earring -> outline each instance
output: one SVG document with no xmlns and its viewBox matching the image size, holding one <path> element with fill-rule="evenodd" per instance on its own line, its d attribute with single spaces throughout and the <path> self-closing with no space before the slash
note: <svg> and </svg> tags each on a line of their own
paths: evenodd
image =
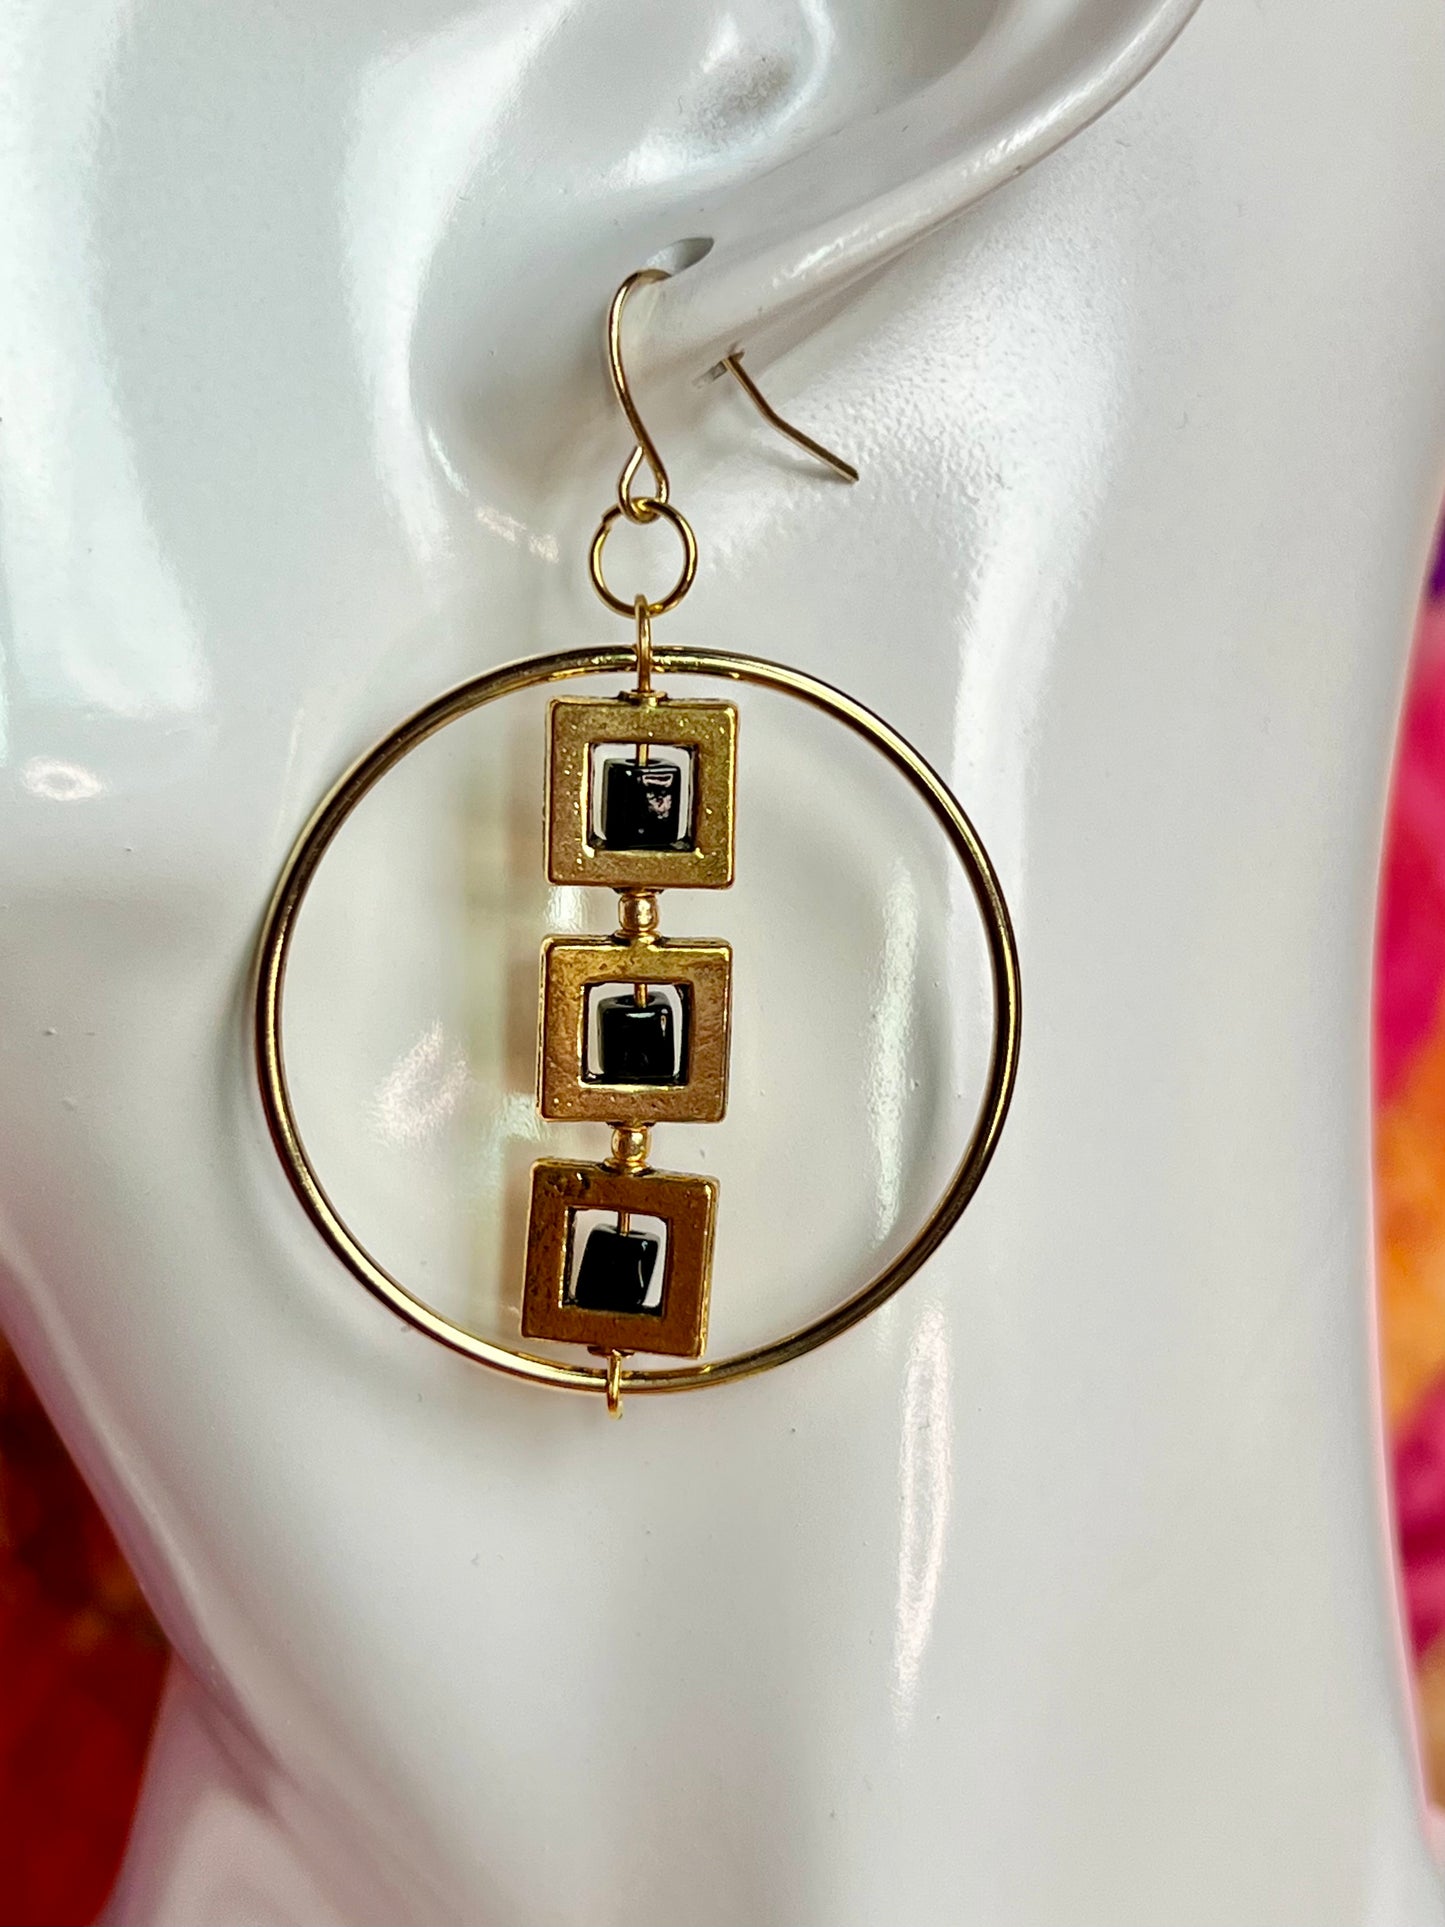
<svg viewBox="0 0 1445 1927">
<path fill-rule="evenodd" d="M 644 268 L 622 283 L 607 312 L 606 345 L 613 390 L 635 441 L 589 549 L 590 580 L 604 604 L 633 624 L 631 646 L 576 649 L 530 658 L 472 678 L 403 722 L 344 774 L 313 815 L 286 861 L 262 930 L 255 983 L 254 1028 L 259 1090 L 272 1141 L 303 1210 L 350 1272 L 413 1326 L 478 1362 L 543 1385 L 604 1394 L 609 1411 L 620 1416 L 623 1393 L 697 1390 L 777 1367 L 840 1335 L 892 1296 L 939 1246 L 974 1195 L 1003 1130 L 1018 1069 L 1021 988 L 1016 943 L 999 880 L 970 820 L 944 781 L 906 740 L 854 699 L 794 668 L 735 652 L 653 646 L 652 623 L 678 607 L 695 581 L 699 551 L 692 526 L 671 500 L 670 477 L 630 389 L 621 346 L 629 294 L 666 273 Z M 733 1005 L 731 947 L 724 939 L 668 939 L 660 930 L 663 890 L 727 888 L 734 880 L 739 714 L 731 701 L 672 697 L 654 685 L 665 674 L 750 684 L 801 701 L 850 729 L 883 757 L 924 801 L 968 879 L 983 922 L 992 988 L 993 1035 L 978 1117 L 957 1169 L 921 1229 L 876 1278 L 803 1327 L 749 1352 L 705 1358 L 719 1187 L 712 1177 L 652 1169 L 650 1131 L 659 1122 L 715 1123 L 726 1112 Z M 555 698 L 550 705 L 545 809 L 547 874 L 553 883 L 613 888 L 619 897 L 616 930 L 595 937 L 549 936 L 542 942 L 537 1101 L 542 1117 L 609 1126 L 611 1151 L 600 1163 L 545 1158 L 532 1170 L 519 1336 L 581 1349 L 600 1363 L 577 1363 L 485 1339 L 437 1313 L 378 1264 L 330 1202 L 300 1135 L 284 1067 L 283 1004 L 289 950 L 304 897 L 336 834 L 363 798 L 409 752 L 463 714 L 528 687 L 622 672 L 633 684 L 612 695 Z M 607 538 L 620 519 L 642 526 L 665 522 L 681 542 L 682 562 L 674 586 L 657 600 L 617 595 L 603 574 Z M 772 427 L 853 483 L 856 469 L 775 412 L 744 368 L 739 350 L 721 363 Z M 640 1353 L 686 1362 L 637 1369 L 627 1362 Z"/>
</svg>

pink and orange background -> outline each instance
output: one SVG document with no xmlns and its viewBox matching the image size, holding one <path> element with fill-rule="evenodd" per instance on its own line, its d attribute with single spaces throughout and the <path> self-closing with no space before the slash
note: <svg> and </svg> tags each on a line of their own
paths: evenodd
<svg viewBox="0 0 1445 1927">
<path fill-rule="evenodd" d="M 1385 1415 L 1392 1448 L 1398 1531 L 1409 1631 L 1417 1666 L 1427 1771 L 1436 1799 L 1445 1805 L 1445 997 L 1445 577 L 1444 545 L 1417 627 L 1413 672 L 1398 754 L 1385 854 L 1378 937 L 1375 1020 L 1376 1192 L 1381 1356 Z"/>
<path fill-rule="evenodd" d="M 123 1850 L 166 1665 L 165 1643 L 104 1523 L 11 1356 L 0 1345 L 0 1815 L 0 1921 L 11 1927 L 84 1927 L 101 1909 Z M 1445 554 L 1422 607 L 1395 781 L 1382 884 L 1376 992 L 1376 1186 L 1384 1408 L 1394 1468 L 1405 1601 L 1418 1678 L 1427 1777 L 1438 1801 L 1445 1805 L 1445 994 Z"/>
</svg>

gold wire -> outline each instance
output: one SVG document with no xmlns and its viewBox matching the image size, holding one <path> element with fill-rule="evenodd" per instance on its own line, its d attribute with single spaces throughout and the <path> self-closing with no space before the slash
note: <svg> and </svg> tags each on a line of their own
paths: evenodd
<svg viewBox="0 0 1445 1927">
<path fill-rule="evenodd" d="M 623 1409 L 622 1388 L 623 1373 L 622 1368 L 624 1357 L 628 1355 L 615 1350 L 609 1353 L 607 1362 L 605 1392 L 608 1414 L 614 1418 L 621 1418 Z"/>
<path fill-rule="evenodd" d="M 653 655 L 652 649 L 651 616 L 646 598 L 639 594 L 634 600 L 634 611 L 636 626 L 636 692 L 639 697 L 652 694 Z"/>
<path fill-rule="evenodd" d="M 636 444 L 618 478 L 617 501 L 619 511 L 633 522 L 648 523 L 656 519 L 657 511 L 667 505 L 669 498 L 669 478 L 662 459 L 633 399 L 624 363 L 622 345 L 622 322 L 627 301 L 635 288 L 671 278 L 666 270 L 647 266 L 626 277 L 614 294 L 607 313 L 606 340 L 609 369 L 614 394 L 633 432 Z M 644 459 L 653 475 L 653 486 L 647 494 L 634 497 L 630 488 Z"/>
<path fill-rule="evenodd" d="M 720 366 L 730 373 L 764 418 L 773 428 L 831 468 L 850 484 L 859 482 L 859 472 L 854 465 L 784 418 L 764 396 L 750 375 L 742 366 L 743 351 L 739 350 L 723 358 Z"/>
<path fill-rule="evenodd" d="M 670 279 L 666 270 L 654 267 L 639 269 L 622 282 L 609 305 L 606 328 L 608 366 L 614 394 L 635 437 L 635 446 L 619 475 L 616 504 L 605 511 L 593 537 L 589 553 L 589 572 L 594 588 L 608 607 L 624 616 L 644 607 L 649 617 L 657 617 L 677 607 L 695 581 L 698 557 L 695 533 L 686 517 L 670 504 L 670 480 L 656 443 L 643 421 L 628 378 L 623 355 L 622 326 L 627 301 L 635 287 Z M 607 539 L 619 516 L 643 526 L 664 518 L 672 523 L 683 545 L 683 567 L 672 589 L 656 603 L 637 596 L 631 605 L 612 591 L 605 579 L 602 560 Z M 853 484 L 860 478 L 855 466 L 783 417 L 771 404 L 742 365 L 742 349 L 725 356 L 719 366 L 730 373 L 770 426 Z M 645 461 L 654 481 L 649 493 L 634 494 L 631 486 Z"/>
<path fill-rule="evenodd" d="M 501 666 L 444 693 L 393 729 L 354 764 L 321 801 L 287 857 L 263 926 L 257 953 L 253 1014 L 257 1073 L 264 1116 L 286 1177 L 313 1226 L 351 1274 L 394 1312 L 437 1341 L 490 1368 L 555 1388 L 605 1394 L 609 1373 L 496 1344 L 454 1323 L 413 1295 L 366 1250 L 337 1211 L 311 1161 L 296 1118 L 285 1069 L 283 1023 L 286 970 L 298 915 L 320 864 L 341 828 L 366 795 L 410 752 L 454 720 L 516 691 L 582 676 L 626 674 L 635 661 L 630 647 L 560 651 Z M 942 778 L 910 743 L 854 698 L 796 669 L 747 655 L 693 648 L 656 651 L 658 673 L 699 675 L 752 684 L 797 699 L 848 727 L 883 757 L 925 802 L 968 877 L 983 923 L 993 994 L 993 1036 L 981 1108 L 960 1162 L 938 1202 L 907 1246 L 872 1280 L 821 1316 L 767 1344 L 715 1360 L 617 1373 L 617 1392 L 668 1393 L 709 1388 L 777 1368 L 842 1335 L 891 1298 L 937 1250 L 973 1197 L 998 1144 L 1016 1082 L 1021 1028 L 1021 992 L 1016 939 L 998 878 L 971 821 Z"/>
</svg>

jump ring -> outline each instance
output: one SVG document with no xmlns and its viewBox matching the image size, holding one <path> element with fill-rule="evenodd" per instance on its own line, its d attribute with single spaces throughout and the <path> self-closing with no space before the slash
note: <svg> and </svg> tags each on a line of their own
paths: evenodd
<svg viewBox="0 0 1445 1927">
<path fill-rule="evenodd" d="M 659 600 L 646 602 L 646 613 L 653 618 L 665 614 L 676 607 L 690 590 L 696 576 L 698 553 L 695 535 L 687 519 L 673 506 L 656 498 L 637 498 L 654 509 L 653 519 L 665 519 L 676 531 L 683 546 L 683 566 L 672 589 Z M 622 515 L 622 509 L 614 504 L 605 511 L 594 535 L 589 552 L 589 573 L 594 588 L 608 607 L 624 617 L 634 616 L 635 600 L 624 600 L 612 591 L 605 579 L 602 564 L 605 545 L 612 528 Z"/>
</svg>

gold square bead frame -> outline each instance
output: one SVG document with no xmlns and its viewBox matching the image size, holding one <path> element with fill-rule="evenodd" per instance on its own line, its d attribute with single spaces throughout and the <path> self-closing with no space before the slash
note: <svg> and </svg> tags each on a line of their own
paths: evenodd
<svg viewBox="0 0 1445 1927">
<path fill-rule="evenodd" d="M 663 1122 L 717 1122 L 725 1116 L 728 1078 L 732 950 L 726 941 L 645 938 L 629 942 L 597 938 L 552 937 L 543 944 L 537 1104 L 547 1119 L 600 1122 L 633 1127 Z M 679 985 L 687 990 L 684 1026 L 685 1080 L 672 1084 L 628 1084 L 598 1081 L 585 1076 L 588 989 L 603 984 L 624 988 L 638 983 Z"/>
<path fill-rule="evenodd" d="M 522 1336 L 588 1346 L 603 1352 L 642 1352 L 686 1358 L 700 1358 L 706 1346 L 711 1263 L 718 1186 L 706 1176 L 650 1171 L 635 1173 L 592 1164 L 547 1160 L 533 1166 L 522 1317 Z M 667 1228 L 660 1308 L 635 1312 L 602 1311 L 576 1305 L 567 1299 L 575 1213 L 596 1210 L 664 1220 Z"/>
<path fill-rule="evenodd" d="M 555 699 L 550 706 L 550 747 L 546 801 L 548 873 L 551 882 L 625 889 L 724 888 L 733 883 L 737 710 L 730 702 L 674 700 L 655 696 L 631 700 Z M 598 746 L 612 743 L 660 745 L 692 752 L 692 846 L 686 849 L 608 850 L 592 841 L 592 796 L 594 753 Z"/>
</svg>

